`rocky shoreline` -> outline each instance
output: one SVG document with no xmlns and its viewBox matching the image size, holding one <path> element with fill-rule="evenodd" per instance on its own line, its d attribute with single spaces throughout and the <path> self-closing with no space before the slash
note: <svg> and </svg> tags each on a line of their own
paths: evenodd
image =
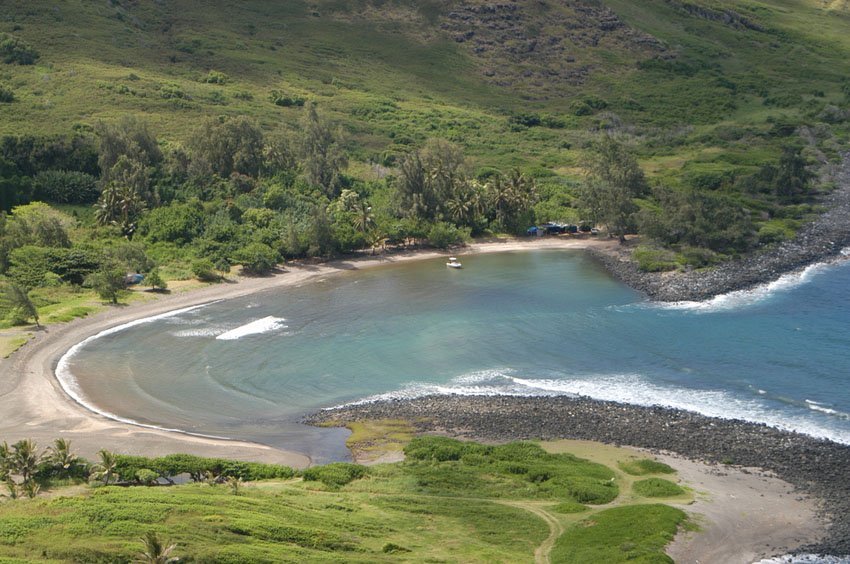
<svg viewBox="0 0 850 564">
<path fill-rule="evenodd" d="M 587 250 L 613 275 L 631 287 L 644 293 L 653 300 L 669 302 L 686 301 L 700 301 L 733 291 L 744 290 L 773 281 L 785 274 L 801 270 L 811 264 L 836 260 L 841 257 L 841 251 L 850 246 L 850 155 L 845 155 L 841 163 L 830 176 L 838 187 L 820 202 L 829 209 L 813 221 L 803 227 L 794 239 L 745 257 L 724 263 L 712 269 L 696 271 L 656 273 L 641 272 L 631 257 L 630 247 L 626 247 L 618 252 Z"/>
<path fill-rule="evenodd" d="M 419 432 L 443 433 L 458 437 L 490 441 L 503 441 L 523 439 L 582 439 L 672 452 L 692 459 L 765 469 L 796 487 L 800 493 L 821 500 L 821 514 L 830 523 L 825 538 L 816 545 L 804 547 L 803 552 L 830 555 L 850 555 L 850 446 L 748 422 L 707 417 L 691 412 L 661 407 L 644 407 L 579 397 L 455 396 L 429 396 L 410 400 L 391 400 L 325 410 L 305 418 L 308 424 L 389 418 L 411 420 Z"/>
</svg>

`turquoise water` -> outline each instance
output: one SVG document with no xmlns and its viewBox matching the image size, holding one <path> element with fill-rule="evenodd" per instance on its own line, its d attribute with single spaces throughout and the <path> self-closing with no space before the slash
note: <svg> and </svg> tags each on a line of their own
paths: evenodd
<svg viewBox="0 0 850 564">
<path fill-rule="evenodd" d="M 342 274 L 307 285 L 214 304 L 103 336 L 84 346 L 68 363 L 85 400 L 115 415 L 143 423 L 212 435 L 252 440 L 305 452 L 319 461 L 345 458 L 344 431 L 309 428 L 297 422 L 303 414 L 325 407 L 380 397 L 411 397 L 427 393 L 499 394 L 578 394 L 630 403 L 669 405 L 718 416 L 752 420 L 850 443 L 850 294 L 850 269 L 847 265 L 819 266 L 750 292 L 730 294 L 705 303 L 654 305 L 613 279 L 580 252 L 536 251 L 463 257 L 464 270 L 447 269 L 442 258 Z"/>
</svg>

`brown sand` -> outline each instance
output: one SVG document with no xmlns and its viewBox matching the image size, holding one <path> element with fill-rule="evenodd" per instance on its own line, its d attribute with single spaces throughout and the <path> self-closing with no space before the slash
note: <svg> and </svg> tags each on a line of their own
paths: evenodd
<svg viewBox="0 0 850 564">
<path fill-rule="evenodd" d="M 759 469 L 744 469 L 693 461 L 675 455 L 666 454 L 655 456 L 676 469 L 683 483 L 695 491 L 696 502 L 682 507 L 699 527 L 699 531 L 680 533 L 667 549 L 667 554 L 680 564 L 748 564 L 773 556 L 790 553 L 799 547 L 817 542 L 824 535 L 824 523 L 817 515 L 817 506 L 815 502 L 796 493 L 791 485 L 770 475 Z"/>
</svg>

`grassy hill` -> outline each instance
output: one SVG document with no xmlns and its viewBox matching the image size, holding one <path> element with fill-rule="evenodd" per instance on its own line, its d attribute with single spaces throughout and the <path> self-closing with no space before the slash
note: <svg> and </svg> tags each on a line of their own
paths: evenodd
<svg viewBox="0 0 850 564">
<path fill-rule="evenodd" d="M 815 0 L 782 0 L 774 2 L 655 0 L 644 1 L 487 3 L 479 0 L 270 2 L 253 0 L 237 3 L 184 0 L 177 2 L 88 1 L 46 2 L 36 0 L 5 7 L 0 29 L 30 43 L 42 55 L 33 66 L 0 65 L 0 82 L 12 90 L 17 101 L 0 105 L 0 133 L 65 133 L 130 113 L 143 115 L 162 137 L 183 141 L 203 116 L 244 114 L 258 119 L 266 129 L 294 126 L 302 109 L 274 105 L 271 95 L 316 101 L 346 125 L 351 153 L 361 162 L 376 161 L 435 135 L 459 142 L 484 165 L 544 166 L 569 175 L 589 131 L 603 127 L 621 127 L 641 137 L 651 149 L 643 155 L 653 173 L 678 172 L 686 159 L 707 170 L 752 167 L 777 154 L 770 135 L 775 121 L 815 122 L 827 106 L 845 104 L 842 82 L 850 73 L 850 12 L 844 3 Z"/>
<path fill-rule="evenodd" d="M 130 562 L 142 551 L 140 537 L 151 531 L 178 545 L 174 554 L 186 562 L 581 562 L 671 561 L 662 551 L 685 520 L 685 513 L 663 502 L 687 503 L 693 496 L 668 480 L 671 467 L 656 463 L 651 473 L 631 474 L 616 468 L 616 461 L 635 464 L 633 452 L 609 447 L 602 449 L 604 463 L 582 459 L 568 453 L 569 445 L 551 444 L 515 443 L 493 447 L 433 437 L 420 437 L 409 443 L 405 462 L 367 467 L 340 463 L 308 469 L 298 478 L 255 481 L 235 487 L 205 483 L 164 486 L 56 487 L 32 499 L 0 500 L 0 562 Z M 125 468 L 154 462 L 127 456 L 118 466 L 118 473 L 133 475 Z M 645 491 L 641 484 L 651 481 L 666 484 L 666 491 Z"/>
</svg>

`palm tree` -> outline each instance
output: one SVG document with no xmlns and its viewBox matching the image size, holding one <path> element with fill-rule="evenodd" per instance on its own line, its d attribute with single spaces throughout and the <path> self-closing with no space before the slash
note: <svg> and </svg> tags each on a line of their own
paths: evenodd
<svg viewBox="0 0 850 564">
<path fill-rule="evenodd" d="M 105 486 L 108 486 L 111 479 L 116 475 L 117 459 L 116 455 L 113 453 L 102 448 L 98 453 L 100 460 L 98 464 L 93 467 L 91 477 L 95 479 L 102 479 Z"/>
<path fill-rule="evenodd" d="M 18 486 L 15 481 L 10 477 L 12 476 L 7 476 L 4 482 L 8 492 L 8 497 L 11 499 L 17 499 L 18 495 Z"/>
<path fill-rule="evenodd" d="M 0 479 L 5 480 L 7 479 L 11 470 L 11 451 L 6 441 L 4 441 L 0 446 Z"/>
<path fill-rule="evenodd" d="M 22 484 L 24 491 L 28 498 L 32 499 L 36 497 L 40 491 L 40 484 L 33 479 L 29 479 Z"/>
<path fill-rule="evenodd" d="M 65 439 L 59 438 L 54 440 L 54 445 L 49 448 L 49 455 L 50 461 L 58 468 L 67 473 L 77 462 L 77 456 L 71 452 L 71 441 Z"/>
<path fill-rule="evenodd" d="M 37 447 L 36 443 L 29 439 L 19 441 L 12 446 L 11 461 L 11 470 L 21 476 L 24 483 L 28 483 L 35 472 L 36 472 L 39 464 L 42 460 L 44 456 L 37 452 Z"/>
<path fill-rule="evenodd" d="M 354 227 L 362 233 L 366 233 L 374 224 L 374 217 L 372 213 L 372 208 L 365 202 L 361 201 L 354 205 L 352 210 L 354 213 Z"/>
<path fill-rule="evenodd" d="M 149 531 L 141 539 L 144 544 L 144 551 L 137 557 L 137 562 L 152 564 L 166 564 L 179 561 L 179 558 L 170 555 L 176 548 L 176 544 L 170 544 L 160 541 L 157 534 L 153 531 Z"/>
</svg>

